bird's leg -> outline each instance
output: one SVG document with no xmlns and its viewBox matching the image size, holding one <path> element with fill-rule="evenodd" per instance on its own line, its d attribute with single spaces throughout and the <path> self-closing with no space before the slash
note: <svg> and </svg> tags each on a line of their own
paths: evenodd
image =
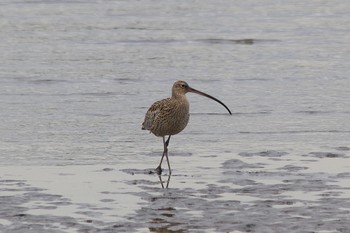
<svg viewBox="0 0 350 233">
<path fill-rule="evenodd" d="M 158 175 L 160 175 L 162 172 L 161 165 L 165 154 L 165 156 L 166 156 L 169 169 L 169 173 L 171 173 L 170 166 L 167 153 L 168 152 L 168 148 L 167 148 L 169 144 L 170 138 L 170 134 L 168 138 L 166 142 L 165 140 L 165 136 L 163 136 L 163 141 L 164 149 L 162 157 L 160 162 L 157 168 L 155 169 Z"/>
<path fill-rule="evenodd" d="M 157 168 L 155 169 L 158 175 L 161 175 L 162 171 L 161 166 L 164 156 L 166 152 L 167 147 L 166 144 L 165 140 L 165 136 L 163 136 L 163 143 L 164 149 L 163 154 L 161 158 L 160 162 Z"/>
<path fill-rule="evenodd" d="M 163 151 L 165 151 L 165 155 L 166 157 L 169 170 L 169 175 L 171 175 L 171 171 L 170 164 L 168 156 L 168 150 L 167 146 L 168 147 L 171 135 L 170 134 L 166 142 L 165 143 L 165 148 L 166 146 L 165 150 Z"/>
<path fill-rule="evenodd" d="M 170 134 L 166 142 L 165 143 L 166 147 L 168 147 L 171 135 Z"/>
</svg>

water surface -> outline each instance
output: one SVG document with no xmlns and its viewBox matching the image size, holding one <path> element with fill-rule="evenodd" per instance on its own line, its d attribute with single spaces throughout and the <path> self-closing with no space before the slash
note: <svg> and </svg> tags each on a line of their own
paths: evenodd
<svg viewBox="0 0 350 233">
<path fill-rule="evenodd" d="M 350 109 L 349 78 L 350 4 L 344 1 L 296 1 L 292 3 L 271 1 L 150 1 L 54 1 L 1 1 L 0 42 L 0 130 L 1 134 L 0 147 L 0 232 L 315 232 L 350 232 L 348 217 L 350 213 L 350 176 L 349 169 Z M 169 179 L 166 168 L 162 178 L 148 172 L 157 166 L 162 152 L 162 140 L 140 129 L 144 114 L 153 102 L 169 96 L 172 84 L 179 79 L 187 81 L 191 86 L 214 96 L 224 102 L 233 112 L 232 117 L 217 103 L 197 95 L 187 94 L 192 108 L 190 123 L 182 133 L 171 138 L 169 150 L 173 174 Z"/>
</svg>

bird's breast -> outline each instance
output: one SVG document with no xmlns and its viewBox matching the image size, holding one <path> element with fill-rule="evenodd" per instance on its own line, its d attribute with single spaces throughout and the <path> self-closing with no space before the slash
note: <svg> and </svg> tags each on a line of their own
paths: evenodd
<svg viewBox="0 0 350 233">
<path fill-rule="evenodd" d="M 159 107 L 156 115 L 155 115 L 153 123 L 151 128 L 151 132 L 157 136 L 174 135 L 180 133 L 187 125 L 189 121 L 189 104 L 187 99 L 174 99 L 170 98 L 163 102 L 161 107 Z"/>
</svg>

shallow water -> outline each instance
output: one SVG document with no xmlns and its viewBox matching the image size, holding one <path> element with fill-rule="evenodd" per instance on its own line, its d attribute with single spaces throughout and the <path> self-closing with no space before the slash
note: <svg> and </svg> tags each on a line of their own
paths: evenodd
<svg viewBox="0 0 350 233">
<path fill-rule="evenodd" d="M 350 200 L 350 109 L 349 78 L 350 4 L 345 1 L 295 1 L 291 3 L 271 1 L 185 1 L 145 1 L 29 1 L 1 1 L 0 40 L 0 109 L 0 191 L 0 232 L 349 232 Z M 193 94 L 187 94 L 192 108 L 190 123 L 182 133 L 171 138 L 169 150 L 173 174 L 169 180 L 167 168 L 161 177 L 148 173 L 157 166 L 162 152 L 162 140 L 140 129 L 145 112 L 154 101 L 168 97 L 173 82 L 180 79 L 185 80 L 193 87 L 217 97 L 232 110 L 233 116 L 228 115 L 224 108 L 215 102 Z"/>
</svg>

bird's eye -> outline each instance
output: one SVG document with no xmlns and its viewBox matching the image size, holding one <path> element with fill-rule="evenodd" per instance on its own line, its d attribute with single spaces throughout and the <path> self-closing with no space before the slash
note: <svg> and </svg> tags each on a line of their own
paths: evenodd
<svg viewBox="0 0 350 233">
<path fill-rule="evenodd" d="M 186 87 L 186 85 L 185 84 L 181 84 L 181 87 Z"/>
</svg>

